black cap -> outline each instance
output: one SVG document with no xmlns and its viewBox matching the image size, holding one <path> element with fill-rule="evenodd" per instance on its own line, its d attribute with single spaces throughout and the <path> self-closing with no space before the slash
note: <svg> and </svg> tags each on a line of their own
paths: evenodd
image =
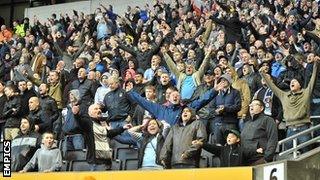
<svg viewBox="0 0 320 180">
<path fill-rule="evenodd" d="M 233 134 L 239 138 L 241 137 L 239 131 L 233 129 L 229 129 L 227 130 L 226 131 L 226 136 L 227 138 L 228 134 L 232 133 Z"/>
</svg>

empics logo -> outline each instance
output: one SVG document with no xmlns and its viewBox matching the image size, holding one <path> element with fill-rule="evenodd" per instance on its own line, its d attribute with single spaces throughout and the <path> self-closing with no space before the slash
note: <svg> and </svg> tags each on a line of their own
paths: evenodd
<svg viewBox="0 0 320 180">
<path fill-rule="evenodd" d="M 3 143 L 3 177 L 11 177 L 11 141 L 4 140 Z"/>
</svg>

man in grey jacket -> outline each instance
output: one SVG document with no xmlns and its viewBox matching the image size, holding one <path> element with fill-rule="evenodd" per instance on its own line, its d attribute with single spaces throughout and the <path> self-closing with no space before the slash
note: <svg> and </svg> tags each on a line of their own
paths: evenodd
<svg viewBox="0 0 320 180">
<path fill-rule="evenodd" d="M 195 115 L 191 108 L 185 107 L 182 111 L 181 118 L 178 124 L 174 125 L 170 131 L 166 139 L 160 154 L 160 159 L 165 168 L 171 168 L 175 169 L 186 168 L 194 168 L 199 167 L 199 164 L 201 149 L 197 149 L 196 147 L 192 146 L 192 141 L 197 140 L 204 142 L 206 141 L 207 134 L 205 128 L 204 124 L 200 121 L 195 119 Z"/>
</svg>

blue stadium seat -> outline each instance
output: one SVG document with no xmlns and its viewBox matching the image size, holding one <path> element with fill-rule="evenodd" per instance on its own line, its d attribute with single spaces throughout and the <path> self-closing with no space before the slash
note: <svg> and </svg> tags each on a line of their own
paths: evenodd
<svg viewBox="0 0 320 180">
<path fill-rule="evenodd" d="M 114 159 L 113 161 L 112 159 L 112 165 L 111 170 L 116 171 L 122 170 L 122 161 L 118 159 Z"/>
<path fill-rule="evenodd" d="M 129 145 L 120 143 L 119 142 L 115 140 L 111 140 L 109 144 L 110 144 L 110 148 L 114 149 L 113 150 L 113 158 L 116 158 L 117 156 L 117 152 L 118 148 L 129 148 Z"/>
<path fill-rule="evenodd" d="M 87 161 L 71 161 L 69 165 L 69 171 L 90 171 L 90 167 Z"/>
<path fill-rule="evenodd" d="M 138 159 L 126 159 L 125 161 L 124 170 L 137 170 L 138 168 Z"/>
<path fill-rule="evenodd" d="M 208 160 L 209 166 L 207 167 L 212 167 L 212 161 L 214 154 L 211 153 L 205 150 L 202 150 L 201 155 L 202 157 L 206 157 Z"/>
<path fill-rule="evenodd" d="M 86 156 L 87 152 L 86 149 L 82 149 L 84 150 L 79 150 L 67 151 L 66 156 L 62 159 L 64 159 L 68 161 L 81 160 L 86 160 Z"/>
<path fill-rule="evenodd" d="M 62 166 L 60 170 L 61 171 L 68 171 L 68 165 L 69 165 L 68 161 L 62 161 Z"/>
<path fill-rule="evenodd" d="M 220 162 L 220 158 L 216 156 L 213 156 L 212 159 L 212 163 L 211 167 L 220 167 L 221 166 Z"/>
<path fill-rule="evenodd" d="M 128 159 L 137 159 L 138 157 L 138 153 L 137 149 L 131 148 L 118 148 L 117 150 L 117 154 L 116 159 L 120 159 L 122 162 L 127 162 L 125 161 Z M 122 169 L 125 169 L 125 163 L 124 163 Z"/>
<path fill-rule="evenodd" d="M 199 168 L 205 168 L 209 167 L 209 158 L 207 157 L 201 157 L 200 160 L 199 164 Z"/>
</svg>

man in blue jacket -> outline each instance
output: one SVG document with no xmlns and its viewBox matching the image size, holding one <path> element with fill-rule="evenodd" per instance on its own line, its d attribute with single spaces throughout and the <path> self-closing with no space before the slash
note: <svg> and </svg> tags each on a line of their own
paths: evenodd
<svg viewBox="0 0 320 180">
<path fill-rule="evenodd" d="M 237 90 L 232 88 L 231 84 L 232 82 L 230 75 L 226 74 L 223 74 L 218 80 L 218 82 L 223 84 L 223 89 L 221 89 L 218 93 L 218 94 L 214 100 L 210 102 L 209 107 L 215 115 L 213 123 L 210 123 L 210 126 L 211 132 L 214 132 L 214 138 L 216 143 L 219 144 L 223 145 L 226 143 L 226 139 L 224 137 L 226 130 L 231 129 L 236 130 L 239 128 L 237 127 L 238 121 L 237 114 L 239 110 L 240 112 L 241 106 L 241 99 L 240 92 Z"/>
<path fill-rule="evenodd" d="M 165 120 L 168 124 L 173 125 L 177 123 L 181 115 L 182 109 L 186 106 L 182 104 L 181 103 L 181 99 L 180 94 L 178 90 L 174 91 L 170 94 L 169 100 L 170 104 L 169 106 L 165 106 L 149 101 L 142 97 L 136 92 L 132 90 L 132 87 L 127 87 L 128 94 L 131 99 L 149 112 L 156 118 L 161 120 Z M 197 111 L 207 104 L 214 98 L 217 96 L 219 89 L 220 91 L 223 87 L 223 83 L 219 83 L 212 89 L 208 90 L 205 94 L 201 96 L 197 99 L 185 105 L 187 106 Z"/>
</svg>

